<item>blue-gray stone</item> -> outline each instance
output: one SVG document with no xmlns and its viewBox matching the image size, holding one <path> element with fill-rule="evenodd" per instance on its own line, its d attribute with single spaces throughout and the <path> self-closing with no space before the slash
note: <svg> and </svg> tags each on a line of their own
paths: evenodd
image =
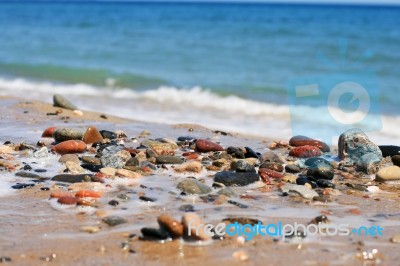
<svg viewBox="0 0 400 266">
<path fill-rule="evenodd" d="M 188 194 L 205 194 L 211 192 L 211 188 L 201 182 L 196 179 L 192 178 L 186 178 L 180 182 L 177 186 L 177 188 Z"/>
<path fill-rule="evenodd" d="M 219 172 L 215 174 L 214 181 L 217 182 L 221 183 L 227 186 L 245 186 L 260 180 L 258 179 L 260 179 L 258 174 L 254 172 L 242 172 L 222 171 L 224 172 Z"/>
<path fill-rule="evenodd" d="M 356 163 L 356 170 L 367 174 L 371 174 L 376 173 L 378 169 L 378 165 L 381 160 L 381 157 L 379 157 L 374 153 L 366 153 L 368 154 L 364 154 Z"/>
</svg>

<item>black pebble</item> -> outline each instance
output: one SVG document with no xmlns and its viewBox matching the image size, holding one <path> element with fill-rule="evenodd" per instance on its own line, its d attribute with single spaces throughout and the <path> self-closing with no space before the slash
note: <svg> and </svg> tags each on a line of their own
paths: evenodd
<svg viewBox="0 0 400 266">
<path fill-rule="evenodd" d="M 193 212 L 195 211 L 194 206 L 189 204 L 186 204 L 179 207 L 180 212 L 181 211 L 188 212 Z"/>
<path fill-rule="evenodd" d="M 139 199 L 147 202 L 155 202 L 156 200 L 156 199 L 144 196 L 140 196 Z"/>
<path fill-rule="evenodd" d="M 47 170 L 45 169 L 35 169 L 34 171 L 39 173 L 43 172 L 47 172 Z"/>
<path fill-rule="evenodd" d="M 320 180 L 317 180 L 318 187 L 319 186 L 323 188 L 335 188 L 335 185 L 331 182 L 327 180 L 323 179 L 318 179 Z"/>
<path fill-rule="evenodd" d="M 51 189 L 48 187 L 42 187 L 41 190 L 44 191 L 48 191 Z"/>
<path fill-rule="evenodd" d="M 229 203 L 236 206 L 240 208 L 248 208 L 248 206 L 244 204 L 231 200 L 229 200 L 228 203 Z"/>
<path fill-rule="evenodd" d="M 146 227 L 141 229 L 141 232 L 143 236 L 142 240 L 165 240 L 169 238 L 170 237 L 168 232 L 167 231 L 163 229 L 149 228 Z"/>
<path fill-rule="evenodd" d="M 3 256 L 1 257 L 0 258 L 0 263 L 12 262 L 10 261 L 12 261 L 10 257 Z"/>
<path fill-rule="evenodd" d="M 81 167 L 85 169 L 89 170 L 93 172 L 99 172 L 102 167 L 101 165 L 84 164 L 83 164 L 81 164 Z"/>
<path fill-rule="evenodd" d="M 109 205 L 114 206 L 114 207 L 119 205 L 119 202 L 116 200 L 112 200 L 108 202 Z"/>
<path fill-rule="evenodd" d="M 16 189 L 20 189 L 27 188 L 35 186 L 35 184 L 31 183 L 30 184 L 26 183 L 18 183 L 15 185 L 11 186 L 11 188 Z"/>
<path fill-rule="evenodd" d="M 31 166 L 27 164 L 28 165 L 26 165 L 22 168 L 25 170 L 29 170 L 27 171 L 32 170 L 32 167 Z"/>
<path fill-rule="evenodd" d="M 245 147 L 246 151 L 245 156 L 247 158 L 257 158 L 258 160 L 258 156 L 256 152 L 250 148 L 249 147 Z"/>
</svg>

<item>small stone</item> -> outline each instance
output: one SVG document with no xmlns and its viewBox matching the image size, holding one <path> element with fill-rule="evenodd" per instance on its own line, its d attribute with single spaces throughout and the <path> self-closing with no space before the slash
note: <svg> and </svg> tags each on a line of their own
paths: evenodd
<svg viewBox="0 0 400 266">
<path fill-rule="evenodd" d="M 325 215 L 321 215 L 319 216 L 318 216 L 312 219 L 309 223 L 310 224 L 314 224 L 318 225 L 319 223 L 324 224 L 329 224 L 330 222 L 327 216 Z"/>
<path fill-rule="evenodd" d="M 255 169 L 253 165 L 249 163 L 245 160 L 238 160 L 233 162 L 232 162 L 231 166 L 231 170 L 235 170 L 237 172 L 255 172 Z"/>
<path fill-rule="evenodd" d="M 396 155 L 392 157 L 391 157 L 393 164 L 400 167 L 400 155 Z"/>
<path fill-rule="evenodd" d="M 285 185 L 281 187 L 282 192 L 285 193 L 294 192 L 301 195 L 304 198 L 308 199 L 312 199 L 317 196 L 318 196 L 318 194 L 317 192 L 302 185 L 298 185 L 290 184 L 286 183 Z"/>
<path fill-rule="evenodd" d="M 309 167 L 313 167 L 318 164 L 324 163 L 325 164 L 331 164 L 326 159 L 319 157 L 312 157 L 314 158 L 309 158 L 305 160 L 304 164 Z"/>
<path fill-rule="evenodd" d="M 383 157 L 392 156 L 400 155 L 400 148 L 399 146 L 389 145 L 382 145 L 378 147 L 381 150 L 382 154 Z"/>
<path fill-rule="evenodd" d="M 261 167 L 259 168 L 264 168 L 272 170 L 279 172 L 282 172 L 284 168 L 283 168 L 282 164 L 271 162 L 265 162 L 259 166 Z"/>
<path fill-rule="evenodd" d="M 92 126 L 88 127 L 84 135 L 83 136 L 83 141 L 87 144 L 91 144 L 97 142 L 103 142 L 103 138 L 102 136 L 95 126 Z"/>
<path fill-rule="evenodd" d="M 75 197 L 80 198 L 101 198 L 102 194 L 100 192 L 91 190 L 80 190 L 76 192 Z"/>
<path fill-rule="evenodd" d="M 65 163 L 69 161 L 74 162 L 77 164 L 81 163 L 80 162 L 78 156 L 74 154 L 64 154 L 66 155 L 62 155 L 59 160 L 60 163 Z"/>
<path fill-rule="evenodd" d="M 268 176 L 270 178 L 277 179 L 281 179 L 285 176 L 284 175 L 280 173 L 273 170 L 268 169 L 264 168 L 260 168 L 258 172 L 260 176 L 264 179 L 263 176 Z"/>
<path fill-rule="evenodd" d="M 356 163 L 356 170 L 368 174 L 372 174 L 377 172 L 379 164 L 382 158 L 378 156 L 374 153 L 365 153 Z"/>
<path fill-rule="evenodd" d="M 305 145 L 306 146 L 296 147 L 292 148 L 289 153 L 290 156 L 292 156 L 300 158 L 316 157 L 321 155 L 321 150 L 315 146 Z"/>
<path fill-rule="evenodd" d="M 297 165 L 293 164 L 289 164 L 285 166 L 285 171 L 289 173 L 297 173 L 301 172 L 301 170 Z"/>
<path fill-rule="evenodd" d="M 56 107 L 60 107 L 65 109 L 74 110 L 78 109 L 77 107 L 64 97 L 58 94 L 55 94 L 53 97 L 53 105 Z"/>
<path fill-rule="evenodd" d="M 104 167 L 110 167 L 119 169 L 124 167 L 126 163 L 131 157 L 130 153 L 129 152 L 125 150 L 120 150 L 123 148 L 119 146 L 110 146 L 106 148 L 102 151 L 102 153 L 101 162 Z"/>
<path fill-rule="evenodd" d="M 140 196 L 139 199 L 146 202 L 156 202 L 157 200 L 157 199 L 145 196 Z"/>
<path fill-rule="evenodd" d="M 141 232 L 143 236 L 143 239 L 148 240 L 159 240 L 159 241 L 168 239 L 170 236 L 168 232 L 165 229 L 161 228 L 160 229 L 154 228 L 150 228 L 146 227 L 141 229 Z"/>
<path fill-rule="evenodd" d="M 54 134 L 53 135 L 56 142 L 61 142 L 69 140 L 82 140 L 83 135 L 82 132 L 69 128 L 57 128 L 54 132 Z"/>
<path fill-rule="evenodd" d="M 328 164 L 324 162 L 320 163 L 315 163 L 312 167 L 308 169 L 307 174 L 307 175 L 316 179 L 321 179 L 332 180 L 334 176 L 333 167 L 328 163 Z"/>
<path fill-rule="evenodd" d="M 200 152 L 220 151 L 222 151 L 224 150 L 223 147 L 218 144 L 207 140 L 201 139 L 197 139 L 195 143 L 196 145 L 196 150 Z"/>
<path fill-rule="evenodd" d="M 48 153 L 49 155 L 47 148 L 48 147 L 42 147 L 41 149 L 35 152 L 34 152 L 33 156 L 36 158 L 44 158 L 48 157 Z"/>
<path fill-rule="evenodd" d="M 65 164 L 65 165 L 71 174 L 81 174 L 85 172 L 85 171 L 80 165 L 75 162 L 71 161 L 67 161 Z"/>
<path fill-rule="evenodd" d="M 33 183 L 18 183 L 15 185 L 11 186 L 11 188 L 15 189 L 19 189 L 30 188 L 36 185 Z"/>
<path fill-rule="evenodd" d="M 73 113 L 78 116 L 83 116 L 83 112 L 80 110 L 73 110 Z"/>
<path fill-rule="evenodd" d="M 114 176 L 116 173 L 116 169 L 114 168 L 108 167 L 104 167 L 106 168 L 102 168 L 100 169 L 100 173 L 101 173 L 108 176 Z"/>
<path fill-rule="evenodd" d="M 90 181 L 92 179 L 91 175 L 81 174 L 76 175 L 70 174 L 62 174 L 54 176 L 51 180 L 54 181 L 56 181 L 70 183 L 77 183 L 84 182 L 88 180 Z"/>
<path fill-rule="evenodd" d="M 246 157 L 245 158 L 245 153 L 241 148 L 229 146 L 226 151 L 227 153 L 228 154 L 235 158 L 240 159 L 245 159 Z"/>
<path fill-rule="evenodd" d="M 236 196 L 236 195 L 235 191 L 231 188 L 230 187 L 226 187 L 224 188 L 223 188 L 220 190 L 218 192 L 219 195 L 224 195 L 228 197 L 232 197 Z"/>
<path fill-rule="evenodd" d="M 83 156 L 82 157 L 81 156 L 82 162 L 95 165 L 101 165 L 101 161 L 100 158 L 97 158 L 93 156 Z M 79 159 L 78 162 L 79 164 Z"/>
<path fill-rule="evenodd" d="M 22 171 L 19 172 L 18 171 L 15 175 L 19 177 L 30 178 L 40 179 L 42 177 L 38 175 L 33 173 Z"/>
<path fill-rule="evenodd" d="M 311 138 L 304 136 L 299 135 L 293 137 L 289 140 L 289 144 L 296 147 L 309 145 L 310 146 L 314 146 L 318 148 L 323 152 L 329 152 L 330 150 L 329 146 L 325 143 L 321 141 L 315 140 Z"/>
<path fill-rule="evenodd" d="M 335 186 L 331 181 L 324 179 L 320 179 L 316 181 L 316 182 L 319 187 L 326 188 L 335 188 Z"/>
<path fill-rule="evenodd" d="M 396 234 L 398 235 L 395 235 L 389 240 L 393 243 L 400 243 L 400 234 Z"/>
<path fill-rule="evenodd" d="M 382 159 L 382 153 L 378 146 L 371 142 L 365 133 L 359 129 L 350 129 L 340 135 L 338 143 L 338 147 L 339 157 L 342 160 L 347 160 L 350 162 L 356 162 L 364 155 L 368 153 L 372 153 L 376 155 L 380 159 Z"/>
<path fill-rule="evenodd" d="M 183 162 L 184 161 L 180 158 L 175 156 L 161 155 L 156 158 L 156 162 L 159 164 L 182 164 Z"/>
<path fill-rule="evenodd" d="M 117 176 L 129 178 L 139 178 L 141 177 L 141 173 L 140 175 L 139 173 L 124 169 L 118 169 L 117 171 L 116 169 L 115 175 Z"/>
<path fill-rule="evenodd" d="M 112 200 L 108 202 L 108 204 L 115 207 L 119 205 L 119 202 L 116 200 Z"/>
<path fill-rule="evenodd" d="M 117 134 L 111 131 L 103 130 L 99 131 L 99 132 L 103 138 L 109 139 L 112 140 L 117 138 L 118 137 Z"/>
<path fill-rule="evenodd" d="M 268 162 L 272 162 L 282 164 L 284 164 L 285 160 L 279 156 L 279 155 L 274 152 L 269 150 L 262 155 L 261 160 L 262 163 Z"/>
<path fill-rule="evenodd" d="M 68 205 L 76 205 L 78 200 L 76 197 L 70 196 L 62 196 L 58 198 L 57 202 L 61 204 Z"/>
<path fill-rule="evenodd" d="M 97 226 L 84 226 L 80 228 L 80 231 L 90 233 L 96 233 L 100 231 L 100 228 Z"/>
<path fill-rule="evenodd" d="M 381 181 L 389 181 L 400 180 L 400 167 L 398 166 L 388 166 L 379 170 L 377 174 L 376 175 L 376 180 Z"/>
<path fill-rule="evenodd" d="M 283 178 L 281 179 L 284 181 L 290 183 L 295 184 L 298 177 L 295 175 L 289 174 L 285 174 Z"/>
<path fill-rule="evenodd" d="M 199 173 L 201 172 L 203 167 L 201 163 L 196 161 L 188 161 L 190 162 L 186 162 L 180 165 L 175 167 L 174 169 L 175 171 L 180 173 L 184 172 Z"/>
<path fill-rule="evenodd" d="M 87 146 L 86 145 L 83 141 L 73 140 L 70 140 L 59 143 L 52 148 L 52 151 L 54 151 L 60 154 L 64 154 L 81 153 L 85 151 L 86 151 Z"/>
<path fill-rule="evenodd" d="M 46 129 L 45 128 L 44 132 L 43 132 L 41 137 L 44 138 L 53 138 L 54 131 L 56 130 L 56 127 L 50 127 Z"/>
<path fill-rule="evenodd" d="M 179 207 L 180 212 L 181 211 L 186 212 L 194 212 L 194 210 L 195 210 L 193 205 L 189 204 L 186 204 Z"/>
<path fill-rule="evenodd" d="M 249 256 L 247 252 L 242 250 L 238 251 L 233 252 L 232 257 L 237 260 L 241 261 L 245 261 L 249 260 Z"/>
<path fill-rule="evenodd" d="M 157 220 L 161 228 L 165 229 L 172 237 L 173 238 L 178 238 L 182 236 L 183 234 L 183 226 L 180 222 L 176 220 L 172 217 L 166 214 L 163 214 L 159 216 Z"/>
<path fill-rule="evenodd" d="M 259 157 L 259 155 L 253 150 L 249 147 L 245 147 L 246 152 L 245 155 L 246 158 L 254 158 L 258 159 Z"/>
<path fill-rule="evenodd" d="M 223 171 L 215 174 L 214 181 L 217 182 L 221 183 L 227 186 L 245 186 L 258 181 L 260 180 L 260 178 L 258 174 L 254 172 L 239 172 L 227 171 Z"/>
<path fill-rule="evenodd" d="M 188 194 L 205 194 L 211 192 L 211 188 L 210 188 L 206 185 L 196 179 L 192 178 L 186 178 L 180 182 L 179 183 L 177 186 L 177 188 Z"/>
<path fill-rule="evenodd" d="M 201 218 L 195 213 L 193 212 L 188 212 L 183 215 L 182 219 L 183 229 L 183 235 L 185 239 L 192 240 L 207 240 L 211 238 L 211 236 L 204 232 L 204 225 L 205 225 Z M 197 230 L 198 235 L 196 232 L 197 227 L 199 227 L 199 230 Z"/>
<path fill-rule="evenodd" d="M 127 222 L 126 221 L 126 220 L 121 217 L 117 216 L 108 216 L 104 218 L 103 217 L 102 221 L 110 226 L 114 226 L 119 225 Z"/>
</svg>

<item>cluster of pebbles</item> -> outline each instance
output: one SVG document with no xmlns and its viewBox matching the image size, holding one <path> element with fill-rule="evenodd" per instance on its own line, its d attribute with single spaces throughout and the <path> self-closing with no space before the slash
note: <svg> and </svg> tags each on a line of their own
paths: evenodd
<svg viewBox="0 0 400 266">
<path fill-rule="evenodd" d="M 50 200 L 56 200 L 57 204 L 76 208 L 83 206 L 99 208 L 99 200 L 109 198 L 108 194 L 117 191 L 122 191 L 121 187 L 144 186 L 139 183 L 150 175 L 157 175 L 168 180 L 179 192 L 178 196 L 196 195 L 214 204 L 230 204 L 239 208 L 247 209 L 247 205 L 237 201 L 236 188 L 254 186 L 262 191 L 279 191 L 282 198 L 289 195 L 311 201 L 327 201 L 327 195 L 334 196 L 341 195 L 341 184 L 362 191 L 377 192 L 381 183 L 391 184 L 400 179 L 400 146 L 378 146 L 369 140 L 366 134 L 358 129 L 352 129 L 345 132 L 339 138 L 337 154 L 324 142 L 303 136 L 294 136 L 288 142 L 280 141 L 272 143 L 263 154 L 256 152 L 250 147 L 224 147 L 223 143 L 217 143 L 207 139 L 194 138 L 190 136 L 180 136 L 175 140 L 163 138 L 153 140 L 149 131 L 143 131 L 138 137 L 130 138 L 122 131 L 99 130 L 94 126 L 90 126 L 83 132 L 73 128 L 50 127 L 44 130 L 42 137 L 36 145 L 24 143 L 15 144 L 9 141 L 0 146 L 0 170 L 15 173 L 16 177 L 29 178 L 30 182 L 13 184 L 11 188 L 18 189 L 32 188 L 37 183 L 49 184 L 40 188 L 48 191 Z M 141 229 L 142 239 L 161 241 L 180 238 L 190 241 L 209 241 L 211 236 L 189 232 L 188 224 L 204 224 L 202 219 L 189 204 L 180 220 L 165 213 L 157 217 L 158 227 L 145 227 Z M 56 155 L 61 165 L 60 173 L 50 178 L 43 177 L 42 173 L 47 169 L 33 169 L 28 162 L 45 159 Z M 112 215 L 101 216 L 101 221 L 109 226 L 117 226 L 128 222 L 123 217 Z M 126 200 L 127 196 L 122 193 L 107 202 L 108 205 L 117 206 L 121 200 Z M 142 193 L 138 199 L 147 202 L 154 202 L 158 199 Z M 84 227 L 83 231 L 94 233 L 100 230 L 99 227 Z M 57 105 L 67 109 L 63 98 L 56 97 Z M 368 177 L 368 182 L 361 184 L 353 181 Z M 236 221 L 249 220 L 237 218 Z M 74 105 L 69 109 L 77 109 Z"/>
</svg>

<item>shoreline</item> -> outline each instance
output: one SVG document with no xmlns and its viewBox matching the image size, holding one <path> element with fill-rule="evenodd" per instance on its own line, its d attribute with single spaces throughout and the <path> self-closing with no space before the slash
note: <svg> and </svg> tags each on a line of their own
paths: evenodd
<svg viewBox="0 0 400 266">
<path fill-rule="evenodd" d="M 269 265 L 292 264 L 305 260 L 305 265 L 358 265 L 364 261 L 357 254 L 377 248 L 383 266 L 399 260 L 398 243 L 390 243 L 389 239 L 399 233 L 398 224 L 400 217 L 398 210 L 398 185 L 381 184 L 367 178 L 344 180 L 351 185 L 377 185 L 383 193 L 368 193 L 339 184 L 340 195 L 326 195 L 326 202 L 308 200 L 297 196 L 281 197 L 278 188 L 274 185 L 259 184 L 251 186 L 233 188 L 237 194 L 232 199 L 249 207 L 244 209 L 225 202 L 218 204 L 205 196 L 180 196 L 175 187 L 179 180 L 191 175 L 204 181 L 206 185 L 211 186 L 214 171 L 204 171 L 200 173 L 182 174 L 175 173 L 173 167 L 167 166 L 168 170 L 157 169 L 152 175 L 142 177 L 129 183 L 110 183 L 114 190 L 107 191 L 92 209 L 61 208 L 54 199 L 49 199 L 50 193 L 64 187 L 51 181 L 39 182 L 34 187 L 14 191 L 10 195 L 1 197 L 0 236 L 1 256 L 11 257 L 13 265 L 36 265 L 50 259 L 53 265 L 68 265 L 75 263 L 92 265 L 99 264 L 125 265 L 134 262 L 140 265 L 155 265 L 186 264 L 201 265 L 205 263 L 227 265 L 237 265 L 241 264 L 258 265 L 262 263 Z M 157 216 L 165 212 L 179 220 L 183 213 L 180 208 L 187 204 L 192 205 L 205 222 L 216 223 L 226 217 L 246 217 L 275 222 L 279 221 L 307 223 L 319 214 L 326 214 L 334 224 L 345 221 L 358 225 L 379 223 L 385 226 L 385 236 L 380 238 L 350 237 L 320 237 L 288 242 L 275 241 L 271 238 L 259 236 L 252 240 L 243 242 L 236 236 L 201 247 L 192 247 L 178 239 L 164 244 L 139 240 L 141 226 L 157 226 Z M 55 112 L 58 108 L 45 103 L 10 97 L 0 97 L 2 109 L 2 124 L 6 126 L 0 132 L 0 138 L 3 143 L 7 140 L 17 144 L 21 141 L 35 145 L 44 129 L 51 126 L 85 129 L 92 124 L 100 129 L 124 131 L 129 138 L 134 137 L 138 142 L 125 141 L 125 145 L 135 148 L 146 139 L 167 138 L 175 140 L 178 136 L 189 136 L 209 139 L 225 146 L 250 147 L 261 154 L 266 151 L 272 140 L 256 139 L 238 134 L 226 135 L 216 134 L 212 130 L 193 124 L 166 125 L 154 123 L 144 123 L 120 118 L 107 114 L 107 119 L 100 118 L 101 113 L 83 111 L 82 117 L 64 109 L 58 116 L 45 114 Z M 47 159 L 34 159 L 23 153 L 9 154 L 18 161 L 27 162 L 36 169 L 48 169 L 45 173 L 36 173 L 47 178 L 64 172 L 64 165 L 58 162 L 59 156 L 52 155 Z M 123 216 L 128 223 L 110 228 L 100 220 L 110 214 Z M 10 185 L 20 181 L 28 182 L 27 178 L 18 178 L 14 176 L 15 171 L 2 170 L 2 178 Z M 120 207 L 110 207 L 108 201 L 116 199 L 121 192 L 132 198 L 126 201 L 120 200 Z M 141 202 L 137 197 L 142 194 L 159 199 L 155 203 Z M 100 231 L 92 234 L 82 230 L 83 227 L 98 227 Z M 138 137 L 144 129 L 151 131 L 151 136 Z M 289 150 L 284 148 L 276 151 L 286 155 Z M 40 188 L 49 187 L 49 191 Z"/>
</svg>

